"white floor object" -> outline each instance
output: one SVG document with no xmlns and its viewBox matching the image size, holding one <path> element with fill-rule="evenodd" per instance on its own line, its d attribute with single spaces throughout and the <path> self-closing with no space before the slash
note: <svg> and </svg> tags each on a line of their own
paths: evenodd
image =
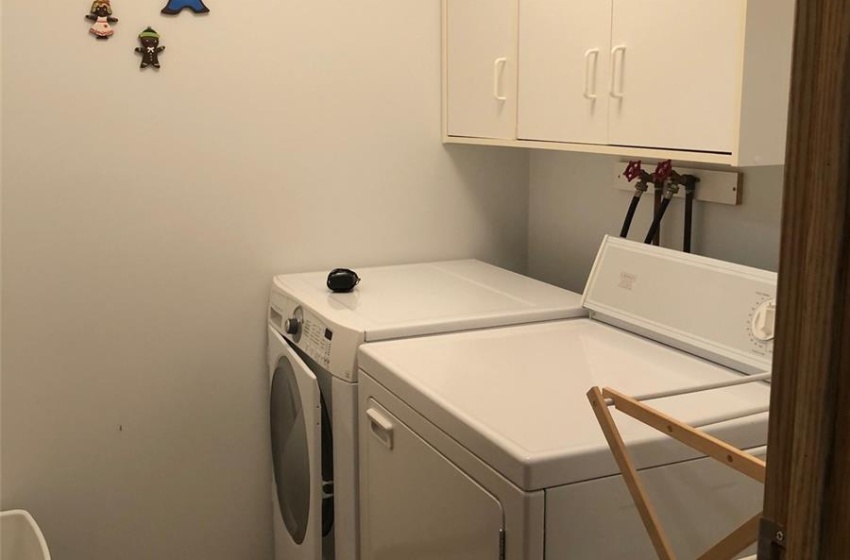
<svg viewBox="0 0 850 560">
<path fill-rule="evenodd" d="M 8 510 L 0 513 L 0 559 L 5 560 L 50 560 L 51 558 L 45 539 L 39 527 L 31 515 L 26 510 Z"/>
</svg>

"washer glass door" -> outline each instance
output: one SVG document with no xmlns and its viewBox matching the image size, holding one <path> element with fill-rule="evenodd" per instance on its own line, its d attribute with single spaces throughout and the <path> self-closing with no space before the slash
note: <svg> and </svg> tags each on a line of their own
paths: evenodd
<svg viewBox="0 0 850 560">
<path fill-rule="evenodd" d="M 284 340 L 279 339 L 283 349 L 277 359 L 271 381 L 271 399 L 270 406 L 271 440 L 275 490 L 279 514 L 292 544 L 303 554 L 298 554 L 297 559 L 319 559 L 321 548 L 322 518 L 321 433 L 322 422 L 320 390 L 315 375 Z"/>
</svg>

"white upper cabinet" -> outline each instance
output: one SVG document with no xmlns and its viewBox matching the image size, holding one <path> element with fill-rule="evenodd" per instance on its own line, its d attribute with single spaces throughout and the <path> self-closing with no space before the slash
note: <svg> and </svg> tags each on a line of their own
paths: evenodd
<svg viewBox="0 0 850 560">
<path fill-rule="evenodd" d="M 608 115 L 609 105 L 611 20 L 612 0 L 521 0 L 519 23 L 519 102 L 518 135 L 520 139 L 603 144 L 608 143 Z"/>
<path fill-rule="evenodd" d="M 446 47 L 444 53 L 446 95 L 449 101 L 446 112 L 445 130 L 452 136 L 509 139 L 516 139 L 517 87 L 517 0 L 444 0 L 444 39 Z"/>
<path fill-rule="evenodd" d="M 452 142 L 551 149 L 740 166 L 780 164 L 784 162 L 795 0 L 444 0 L 444 142 Z"/>
<path fill-rule="evenodd" d="M 614 0 L 611 53 L 613 79 L 609 117 L 609 144 L 728 153 L 734 152 L 741 84 L 745 23 L 745 2 L 740 0 Z"/>
</svg>

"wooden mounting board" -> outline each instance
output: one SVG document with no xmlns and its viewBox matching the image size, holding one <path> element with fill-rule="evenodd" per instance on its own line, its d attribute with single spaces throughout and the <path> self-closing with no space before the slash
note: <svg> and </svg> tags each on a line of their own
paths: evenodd
<svg viewBox="0 0 850 560">
<path fill-rule="evenodd" d="M 732 205 L 740 205 L 742 190 L 742 174 L 738 172 L 697 169 L 676 166 L 674 161 L 674 169 L 681 174 L 690 174 L 700 178 L 695 193 L 695 201 L 708 202 Z M 634 182 L 630 183 L 622 175 L 629 161 L 621 161 L 612 164 L 612 184 L 616 189 L 634 192 Z M 643 162 L 645 170 L 652 172 L 657 162 Z M 679 193 L 675 195 L 676 199 L 685 197 L 684 189 L 680 189 Z M 652 196 L 652 185 L 648 194 Z"/>
</svg>

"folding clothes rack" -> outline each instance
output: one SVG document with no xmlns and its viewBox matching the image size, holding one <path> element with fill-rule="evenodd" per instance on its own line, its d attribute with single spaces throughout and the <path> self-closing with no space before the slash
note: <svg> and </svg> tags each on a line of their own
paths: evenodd
<svg viewBox="0 0 850 560">
<path fill-rule="evenodd" d="M 761 483 L 765 481 L 765 462 L 760 459 L 699 430 L 700 425 L 689 425 L 646 405 L 642 402 L 768 380 L 772 374 L 764 373 L 730 381 L 704 385 L 688 389 L 661 392 L 631 397 L 609 388 L 592 387 L 587 395 L 607 442 L 620 469 L 629 491 L 660 560 L 676 560 L 668 540 L 658 520 L 656 513 L 638 476 L 636 469 L 609 409 L 610 406 L 739 472 Z M 700 556 L 697 560 L 730 560 L 750 545 L 757 542 L 761 511 Z M 759 410 L 712 419 L 711 424 L 727 421 L 768 411 L 768 407 Z"/>
</svg>

